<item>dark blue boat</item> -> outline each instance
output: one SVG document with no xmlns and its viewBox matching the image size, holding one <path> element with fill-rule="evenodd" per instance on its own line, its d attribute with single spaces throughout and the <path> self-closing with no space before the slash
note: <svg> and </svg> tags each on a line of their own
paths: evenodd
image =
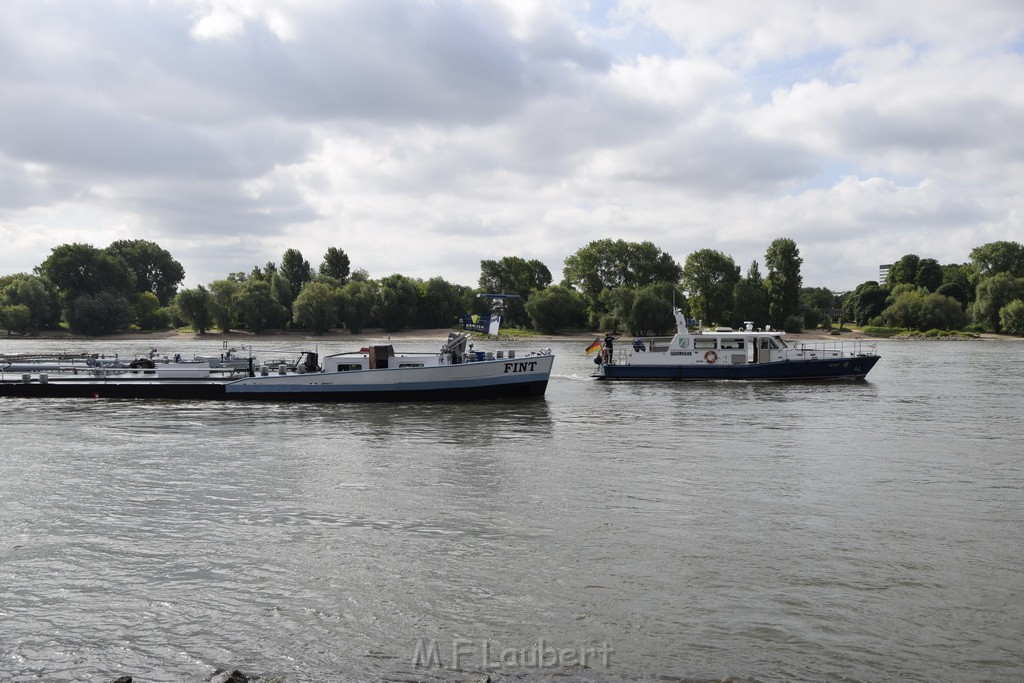
<svg viewBox="0 0 1024 683">
<path fill-rule="evenodd" d="M 858 340 L 847 342 L 792 343 L 784 339 L 784 331 L 756 330 L 749 323 L 745 329 L 717 328 L 712 331 L 691 332 L 683 315 L 676 309 L 677 334 L 670 338 L 636 339 L 632 344 L 613 349 L 611 340 L 606 340 L 595 360 L 599 364 L 594 376 L 599 379 L 670 380 L 703 380 L 722 379 L 745 380 L 788 380 L 863 379 L 879 360 L 874 344 Z"/>
</svg>

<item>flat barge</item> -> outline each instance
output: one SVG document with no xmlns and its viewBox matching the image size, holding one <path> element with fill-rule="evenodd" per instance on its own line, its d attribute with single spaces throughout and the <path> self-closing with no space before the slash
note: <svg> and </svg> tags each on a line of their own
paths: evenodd
<svg viewBox="0 0 1024 683">
<path fill-rule="evenodd" d="M 210 367 L 194 363 L 155 363 L 147 359 L 133 362 L 134 367 L 122 368 L 99 367 L 62 372 L 11 372 L 0 365 L 0 397 L 17 398 L 229 400 L 240 401 L 311 402 L 366 402 L 455 401 L 543 397 L 555 359 L 547 348 L 517 357 L 515 351 L 477 352 L 467 349 L 468 335 L 453 332 L 438 353 L 396 353 L 391 345 L 372 346 L 353 352 L 329 355 L 320 360 L 316 353 L 305 352 L 294 366 L 280 366 L 274 371 L 251 363 L 248 369 Z"/>
</svg>

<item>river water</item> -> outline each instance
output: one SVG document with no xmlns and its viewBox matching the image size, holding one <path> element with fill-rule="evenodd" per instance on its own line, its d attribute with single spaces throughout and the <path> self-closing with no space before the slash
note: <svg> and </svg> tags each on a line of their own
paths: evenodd
<svg viewBox="0 0 1024 683">
<path fill-rule="evenodd" d="M 601 383 L 588 378 L 593 366 L 577 343 L 555 343 L 555 372 L 544 401 L 458 405 L 308 405 L 0 399 L 0 680 L 107 681 L 126 673 L 141 681 L 203 681 L 220 669 L 239 669 L 258 681 L 464 681 L 486 670 L 494 681 L 1020 681 L 1024 676 L 1024 399 L 1024 342 L 879 342 L 882 359 L 866 381 L 831 383 Z M 144 342 L 48 342 L 50 349 L 146 352 Z M 0 352 L 22 350 L 27 342 L 3 341 Z M 188 354 L 212 349 L 193 343 L 176 349 Z"/>
</svg>

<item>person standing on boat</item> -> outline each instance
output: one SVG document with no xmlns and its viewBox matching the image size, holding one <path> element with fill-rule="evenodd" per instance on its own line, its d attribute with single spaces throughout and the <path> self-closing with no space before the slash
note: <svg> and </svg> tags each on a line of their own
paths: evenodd
<svg viewBox="0 0 1024 683">
<path fill-rule="evenodd" d="M 611 333 L 607 333 L 604 340 L 604 348 L 602 352 L 605 363 L 611 363 L 613 356 L 613 342 L 614 338 Z"/>
</svg>

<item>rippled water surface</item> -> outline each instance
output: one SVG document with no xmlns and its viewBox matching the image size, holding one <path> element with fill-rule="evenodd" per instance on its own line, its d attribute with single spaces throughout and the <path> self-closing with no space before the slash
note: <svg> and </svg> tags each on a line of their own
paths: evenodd
<svg viewBox="0 0 1024 683">
<path fill-rule="evenodd" d="M 768 681 L 1020 681 L 1024 676 L 1024 425 L 1024 342 L 881 342 L 882 360 L 866 381 L 843 383 L 599 383 L 579 343 L 556 344 L 556 368 L 545 401 L 460 405 L 263 405 L 219 403 L 0 399 L 0 680 L 108 680 L 125 673 L 140 681 L 202 681 L 219 668 L 290 681 L 461 680 L 489 668 L 493 680 Z M 102 345 L 61 341 L 52 348 L 94 349 Z M 6 341 L 0 352 L 19 350 L 26 344 Z"/>
</svg>

